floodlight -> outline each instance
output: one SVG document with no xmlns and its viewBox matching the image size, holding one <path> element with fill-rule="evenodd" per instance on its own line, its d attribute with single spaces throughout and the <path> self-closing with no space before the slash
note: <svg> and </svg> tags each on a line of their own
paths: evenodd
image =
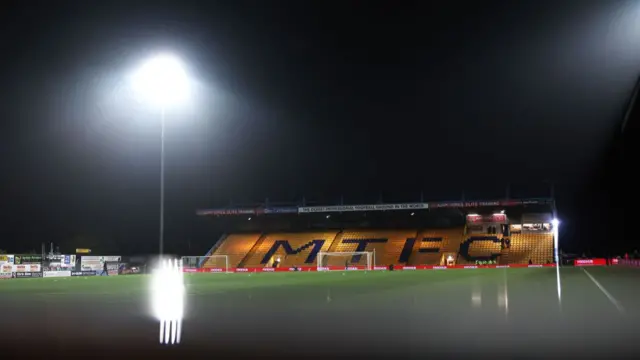
<svg viewBox="0 0 640 360">
<path fill-rule="evenodd" d="M 173 106 L 185 102 L 189 95 L 189 79 L 181 60 L 176 56 L 169 54 L 163 54 L 152 58 L 143 64 L 134 75 L 132 81 L 132 86 L 137 96 L 146 102 L 152 105 L 163 109 L 166 107 Z"/>
</svg>

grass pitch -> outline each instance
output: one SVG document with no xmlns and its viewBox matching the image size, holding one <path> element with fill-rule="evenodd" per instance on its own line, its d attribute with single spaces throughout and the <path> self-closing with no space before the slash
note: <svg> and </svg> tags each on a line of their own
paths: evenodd
<svg viewBox="0 0 640 360">
<path fill-rule="evenodd" d="M 636 329 L 640 315 L 640 270 L 610 267 L 606 268 L 560 268 L 561 293 L 559 297 L 556 268 L 447 270 L 443 271 L 374 271 L 231 274 L 186 274 L 187 306 L 181 345 L 168 351 L 206 350 L 234 356 L 253 353 L 274 357 L 290 354 L 324 357 L 335 355 L 358 356 L 368 353 L 419 358 L 429 353 L 464 354 L 469 355 L 488 352 L 540 354 L 559 351 L 569 354 L 586 351 L 611 355 L 640 340 Z M 158 326 L 149 311 L 149 276 L 130 276 L 15 279 L 0 281 L 0 306 L 5 323 L 13 325 L 0 329 L 0 336 L 9 342 L 22 342 L 26 333 L 62 351 L 70 351 L 81 345 L 113 351 L 135 347 L 168 354 L 166 348 L 158 345 Z"/>
</svg>

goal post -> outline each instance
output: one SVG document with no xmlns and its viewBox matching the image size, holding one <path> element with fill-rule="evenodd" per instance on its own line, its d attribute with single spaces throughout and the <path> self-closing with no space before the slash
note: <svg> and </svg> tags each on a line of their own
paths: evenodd
<svg viewBox="0 0 640 360">
<path fill-rule="evenodd" d="M 369 251 L 356 252 L 319 252 L 317 258 L 317 271 L 344 270 L 353 270 L 357 269 L 372 270 L 374 265 L 372 261 L 373 259 L 373 252 Z"/>
<path fill-rule="evenodd" d="M 226 273 L 230 272 L 229 263 L 229 255 L 210 255 L 208 256 L 183 256 L 181 259 L 182 268 L 190 272 L 199 272 L 222 273 Z"/>
</svg>

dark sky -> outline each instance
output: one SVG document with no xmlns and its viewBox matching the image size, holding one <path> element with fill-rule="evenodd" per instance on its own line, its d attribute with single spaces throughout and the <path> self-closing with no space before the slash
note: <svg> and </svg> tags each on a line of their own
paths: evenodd
<svg viewBox="0 0 640 360">
<path fill-rule="evenodd" d="M 501 198 L 510 182 L 513 196 L 548 196 L 547 182 L 555 182 L 560 210 L 574 229 L 579 229 L 585 197 L 606 198 L 607 193 L 592 194 L 609 145 L 621 121 L 640 69 L 640 1 L 562 1 L 446 2 L 448 6 L 427 2 L 325 1 L 146 1 L 16 1 L 2 9 L 0 28 L 2 51 L 0 150 L 2 167 L 0 247 L 17 251 L 38 248 L 41 242 L 61 242 L 78 235 L 109 239 L 131 251 L 155 250 L 159 185 L 159 112 L 133 102 L 125 78 L 139 62 L 154 51 L 169 50 L 182 56 L 197 82 L 191 105 L 166 112 L 167 246 L 206 235 L 194 233 L 194 209 L 235 201 L 293 200 L 303 195 L 316 199 L 375 200 L 381 192 L 387 201 L 415 200 L 422 190 L 427 200 L 456 200 L 464 190 L 466 198 Z"/>
</svg>

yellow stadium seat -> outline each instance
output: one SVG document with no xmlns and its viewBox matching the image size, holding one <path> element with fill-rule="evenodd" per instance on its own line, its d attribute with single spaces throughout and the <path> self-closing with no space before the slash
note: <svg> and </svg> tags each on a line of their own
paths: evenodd
<svg viewBox="0 0 640 360">
<path fill-rule="evenodd" d="M 511 264 L 528 264 L 530 259 L 534 264 L 545 264 L 553 261 L 553 252 L 554 248 L 553 241 L 553 233 L 519 233 L 511 235 L 511 245 L 508 250 L 509 254 L 509 259 Z"/>
<path fill-rule="evenodd" d="M 276 259 L 280 259 L 279 267 L 304 266 L 316 266 L 316 258 L 314 257 L 308 262 L 310 254 L 328 250 L 336 236 L 337 231 L 328 231 L 324 232 L 286 233 L 273 233 L 265 235 L 254 251 L 248 257 L 244 262 L 243 267 L 263 267 L 273 265 Z"/>
<path fill-rule="evenodd" d="M 413 238 L 417 235 L 415 230 L 344 230 L 337 238 L 330 250 L 332 252 L 351 252 L 360 251 L 375 252 L 375 259 L 372 259 L 372 266 L 386 266 L 392 264 L 397 265 L 401 253 L 408 238 Z M 344 266 L 347 261 L 352 265 L 366 266 L 366 257 L 357 258 L 329 257 L 327 259 L 326 266 Z M 358 250 L 359 244 L 367 244 L 365 247 Z M 364 243 L 363 240 L 369 240 L 369 242 Z"/>
<path fill-rule="evenodd" d="M 445 258 L 450 255 L 455 259 L 459 250 L 460 244 L 463 240 L 463 228 L 451 228 L 449 229 L 428 229 L 421 231 L 418 235 L 409 261 L 409 265 L 446 265 Z M 423 241 L 426 239 L 433 239 L 433 241 Z M 423 249 L 422 253 L 419 249 Z"/>
<path fill-rule="evenodd" d="M 371 266 L 404 265 L 400 263 L 401 254 L 407 265 L 446 265 L 446 260 L 450 255 L 457 264 L 475 264 L 474 260 L 467 260 L 459 255 L 461 244 L 472 235 L 464 235 L 464 228 L 450 228 L 446 229 L 404 230 L 356 230 L 332 231 L 271 233 L 262 235 L 258 234 L 234 234 L 227 236 L 212 255 L 228 255 L 230 267 L 258 267 L 273 266 L 276 260 L 280 260 L 279 267 L 305 266 L 316 266 L 318 252 L 352 252 L 359 251 L 374 252 Z M 530 260 L 536 264 L 544 264 L 553 260 L 553 233 L 518 233 L 511 236 L 511 248 L 501 250 L 501 243 L 492 241 L 474 241 L 469 244 L 468 252 L 471 257 L 488 257 L 499 253 L 498 264 L 527 264 Z M 326 256 L 323 266 L 366 265 L 366 257 L 338 256 Z M 204 267 L 220 267 L 220 259 L 211 259 L 205 263 Z M 410 255 L 405 247 L 412 245 L 406 240 L 415 238 Z M 503 235 L 488 235 L 499 238 Z M 473 236 L 481 236 L 484 234 L 473 234 Z"/>
</svg>

